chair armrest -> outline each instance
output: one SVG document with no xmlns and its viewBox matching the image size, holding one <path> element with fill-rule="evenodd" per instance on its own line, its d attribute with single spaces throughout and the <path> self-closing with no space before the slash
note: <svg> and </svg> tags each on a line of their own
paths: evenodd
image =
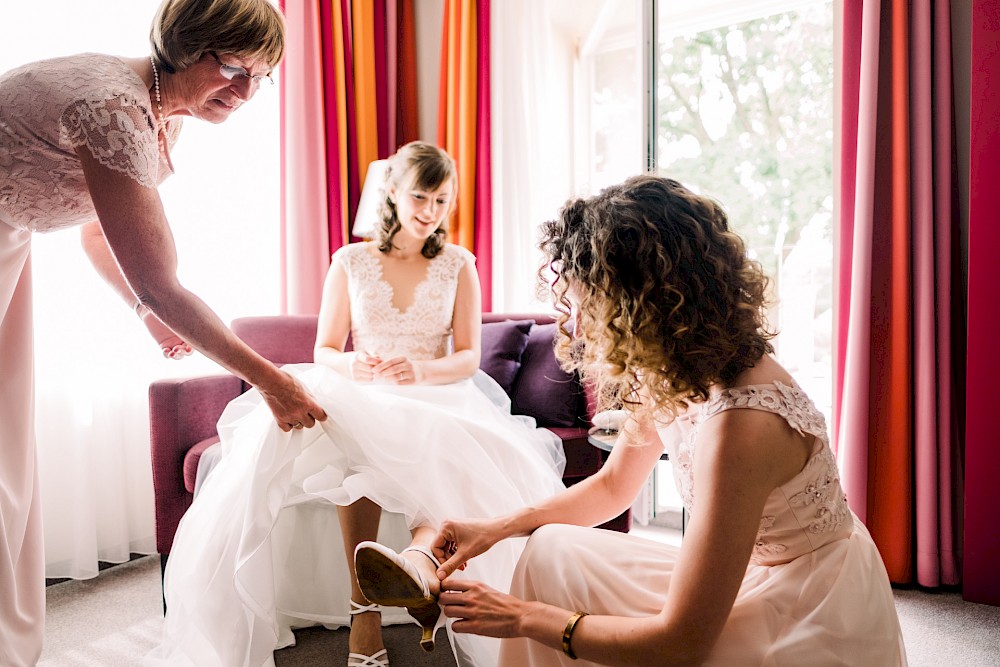
<svg viewBox="0 0 1000 667">
<path fill-rule="evenodd" d="M 150 440 L 155 512 L 157 551 L 162 554 L 169 553 L 178 523 L 191 502 L 192 496 L 185 487 L 183 472 L 184 455 L 193 445 L 216 434 L 216 424 L 227 404 L 246 390 L 241 378 L 230 375 L 213 375 L 184 379 L 165 379 L 152 382 L 149 392 Z"/>
</svg>

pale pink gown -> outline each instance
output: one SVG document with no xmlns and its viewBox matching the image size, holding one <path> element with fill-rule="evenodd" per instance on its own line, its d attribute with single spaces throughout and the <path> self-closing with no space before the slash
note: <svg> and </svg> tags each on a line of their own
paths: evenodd
<svg viewBox="0 0 1000 667">
<path fill-rule="evenodd" d="M 41 516 L 34 436 L 33 346 L 30 245 L 31 233 L 54 231 L 97 219 L 75 148 L 84 144 L 103 165 L 126 174 L 148 187 L 155 187 L 171 172 L 160 152 L 148 91 L 140 77 L 119 58 L 96 54 L 83 54 L 29 64 L 0 75 L 0 665 L 11 667 L 34 665 L 40 655 L 44 628 L 44 567 Z M 179 123 L 167 130 L 170 143 L 176 140 Z"/>
<path fill-rule="evenodd" d="M 757 409 L 779 414 L 798 432 L 815 436 L 813 454 L 797 476 L 770 494 L 761 517 L 757 541 L 738 596 L 706 665 L 839 665 L 888 667 L 907 664 L 903 642 L 886 569 L 868 532 L 847 505 L 827 437 L 824 417 L 800 388 L 777 383 L 734 388 L 721 393 L 661 432 L 687 512 L 697 512 L 693 450 L 700 426 L 713 416 L 730 409 Z M 525 599 L 539 600 L 571 610 L 632 617 L 654 615 L 663 608 L 679 549 L 621 533 L 552 524 L 533 533 L 515 572 L 511 593 Z M 536 642 L 522 638 L 502 641 L 501 667 L 584 666 L 596 663 L 574 659 Z"/>
</svg>

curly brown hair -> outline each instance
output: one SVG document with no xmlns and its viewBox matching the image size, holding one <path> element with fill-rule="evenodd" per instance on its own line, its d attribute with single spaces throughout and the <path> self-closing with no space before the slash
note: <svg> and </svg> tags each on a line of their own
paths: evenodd
<svg viewBox="0 0 1000 667">
<path fill-rule="evenodd" d="M 454 161 L 446 151 L 429 143 L 415 141 L 404 145 L 391 157 L 386 171 L 383 197 L 379 207 L 380 221 L 375 230 L 374 239 L 380 252 L 387 253 L 393 248 L 393 239 L 401 228 L 395 203 L 388 195 L 390 189 L 400 190 L 404 187 L 427 192 L 437 191 L 447 180 L 453 181 L 453 190 L 457 198 L 457 171 Z M 447 243 L 447 220 L 426 239 L 421 251 L 423 256 L 430 259 L 438 255 Z"/>
<path fill-rule="evenodd" d="M 560 338 L 556 348 L 563 365 L 595 383 L 602 407 L 626 406 L 638 410 L 640 390 L 646 392 L 656 408 L 675 414 L 691 403 L 706 400 L 713 385 L 730 386 L 741 372 L 754 365 L 763 354 L 773 352 L 765 316 L 768 280 L 758 263 L 748 258 L 743 240 L 730 230 L 724 209 L 710 198 L 697 195 L 672 179 L 640 174 L 591 198 L 571 200 L 564 206 L 558 219 L 543 224 L 539 246 L 547 260 L 538 273 L 541 280 L 554 271 L 551 289 L 559 315 Z M 576 339 L 568 327 L 571 306 L 569 289 L 578 309 Z"/>
</svg>

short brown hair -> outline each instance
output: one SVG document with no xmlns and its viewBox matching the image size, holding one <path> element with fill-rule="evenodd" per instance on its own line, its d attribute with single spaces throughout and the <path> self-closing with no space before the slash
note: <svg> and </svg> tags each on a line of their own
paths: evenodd
<svg viewBox="0 0 1000 667">
<path fill-rule="evenodd" d="M 158 65 L 170 73 L 183 70 L 199 60 L 205 52 L 227 53 L 247 58 L 261 59 L 275 67 L 283 58 L 285 41 L 285 25 L 281 12 L 267 0 L 163 0 L 154 17 L 150 32 L 150 41 L 153 55 Z"/>
<path fill-rule="evenodd" d="M 675 180 L 645 174 L 606 189 L 595 197 L 567 202 L 558 219 L 543 224 L 540 247 L 547 260 L 539 278 L 551 269 L 556 276 L 551 288 L 561 314 L 558 352 L 565 365 L 595 382 L 603 407 L 637 406 L 639 389 L 647 391 L 657 408 L 671 412 L 706 399 L 713 384 L 731 385 L 737 376 L 773 349 L 765 318 L 768 280 L 758 263 L 748 258 L 743 240 L 730 230 L 724 209 L 712 199 L 694 194 Z M 580 330 L 575 342 L 568 331 L 570 286 L 578 300 Z"/>
<path fill-rule="evenodd" d="M 390 158 L 385 177 L 385 190 L 379 209 L 379 223 L 376 227 L 374 238 L 380 251 L 386 253 L 391 251 L 393 238 L 401 228 L 395 204 L 388 196 L 389 188 L 398 189 L 405 185 L 423 191 L 435 191 L 447 181 L 452 180 L 455 190 L 452 201 L 452 208 L 457 197 L 457 170 L 451 156 L 441 148 L 425 142 L 415 141 L 404 145 Z M 447 220 L 427 238 L 422 249 L 423 257 L 432 258 L 439 254 L 447 242 Z"/>
</svg>

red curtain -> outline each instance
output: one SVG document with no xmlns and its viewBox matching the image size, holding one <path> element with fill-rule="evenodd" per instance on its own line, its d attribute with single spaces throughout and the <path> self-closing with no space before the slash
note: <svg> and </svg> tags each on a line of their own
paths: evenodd
<svg viewBox="0 0 1000 667">
<path fill-rule="evenodd" d="M 305 0 L 282 3 L 288 29 L 288 51 L 282 66 L 282 238 L 283 308 L 285 312 L 318 312 L 320 291 L 331 252 L 354 239 L 349 232 L 369 163 L 389 156 L 401 145 L 418 138 L 418 120 L 415 31 L 413 0 Z"/>
<path fill-rule="evenodd" d="M 450 240 L 472 251 L 476 256 L 483 297 L 483 311 L 492 310 L 492 231 L 490 114 L 490 0 L 445 0 L 443 25 L 438 126 L 438 143 L 455 159 L 459 174 L 459 194 L 451 225 Z"/>
<path fill-rule="evenodd" d="M 950 12 L 948 0 L 883 0 L 879 2 L 844 3 L 837 342 L 834 432 L 846 491 L 851 506 L 872 532 L 893 582 L 934 586 L 958 583 L 960 564 L 962 423 L 955 407 L 961 404 L 964 327 L 963 305 L 952 301 L 953 286 L 962 284 L 960 264 L 952 258 L 959 245 L 951 67 Z"/>
</svg>

